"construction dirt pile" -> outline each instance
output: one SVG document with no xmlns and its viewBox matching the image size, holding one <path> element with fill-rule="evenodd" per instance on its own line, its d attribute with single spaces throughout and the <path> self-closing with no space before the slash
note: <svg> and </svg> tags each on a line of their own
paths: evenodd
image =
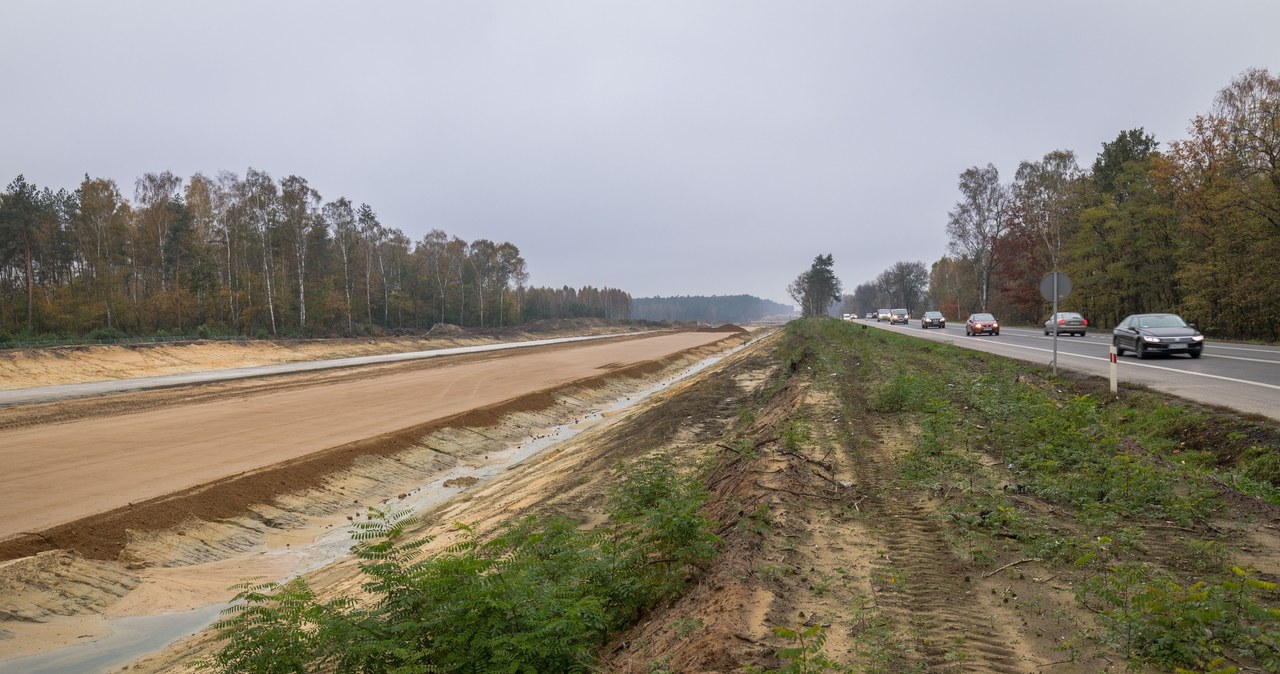
<svg viewBox="0 0 1280 674">
<path fill-rule="evenodd" d="M 542 325 L 531 329 L 479 330 L 439 323 L 423 335 L 413 336 L 294 340 L 207 340 L 116 345 L 86 345 L 24 349 L 0 349 L 0 390 L 103 381 L 319 360 L 398 353 L 575 335 L 637 332 L 638 326 L 613 322 L 567 322 L 561 326 Z"/>
<path fill-rule="evenodd" d="M 151 499 L 134 501 L 110 511 L 48 529 L 5 539 L 0 571 L 0 673 L 7 660 L 102 638 L 113 631 L 116 619 L 203 610 L 230 599 L 232 585 L 249 576 L 283 577 L 315 564 L 289 555 L 313 555 L 314 542 L 364 517 L 368 508 L 420 507 L 449 496 L 464 504 L 473 499 L 469 492 L 508 470 L 501 457 L 515 451 L 529 452 L 621 414 L 608 408 L 650 389 L 660 391 L 691 365 L 745 341 L 745 336 L 704 336 L 687 332 L 517 349 L 518 355 L 480 354 L 449 359 L 272 377 L 0 410 L 0 445 L 27 445 L 22 438 L 46 436 L 51 423 L 64 430 L 119 419 L 139 433 L 151 416 L 178 413 L 186 436 L 216 438 L 224 431 L 201 427 L 197 410 L 243 401 L 258 409 L 306 392 L 332 390 L 340 407 L 359 407 L 345 391 L 374 385 L 381 391 L 399 379 L 432 376 L 455 367 L 488 368 L 464 381 L 473 392 L 477 381 L 515 391 L 506 380 L 552 377 L 522 395 L 498 394 L 494 401 L 391 433 L 374 433 L 364 440 Z M 135 376 L 216 362 L 231 364 L 296 360 L 304 351 L 324 358 L 376 350 L 441 348 L 445 343 L 399 339 L 389 343 L 269 346 L 258 354 L 239 344 L 177 345 L 149 348 L 96 347 L 50 354 L 9 354 L 8 365 L 44 361 L 43 380 L 72 381 L 81 369 Z M 460 385 L 409 384 L 415 390 L 465 402 Z M 193 660 L 180 649 L 177 656 L 163 656 L 163 665 L 129 671 L 174 671 L 189 668 Z M 637 355 L 650 343 L 670 343 L 656 360 Z M 49 488 L 79 502 L 86 500 L 84 490 Z M 421 406 L 430 399 L 410 394 L 399 399 Z M 527 480 L 558 480 L 534 469 Z M 98 439 L 78 446 L 95 448 L 105 434 L 86 430 Z M 376 418 L 375 409 L 364 409 L 359 416 Z M 320 413 L 340 426 L 337 413 Z M 583 354 L 599 351 L 598 364 Z M 397 405 L 377 405 L 379 415 Z M 178 464 L 150 458 L 148 463 L 170 465 Z M 234 360 L 226 350 L 242 349 Z M 55 363 L 70 371 L 59 375 Z"/>
</svg>

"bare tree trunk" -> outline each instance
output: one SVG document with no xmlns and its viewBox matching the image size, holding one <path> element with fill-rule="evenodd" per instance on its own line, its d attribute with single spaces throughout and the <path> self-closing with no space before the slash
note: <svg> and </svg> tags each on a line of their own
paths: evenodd
<svg viewBox="0 0 1280 674">
<path fill-rule="evenodd" d="M 33 254 L 29 235 L 26 231 L 22 231 L 22 237 L 24 246 L 25 258 L 25 265 L 27 289 L 27 332 L 31 334 L 33 327 L 33 311 L 34 289 L 33 260 Z"/>
<path fill-rule="evenodd" d="M 389 286 L 381 246 L 378 246 L 377 255 L 382 282 L 384 298 L 384 327 L 389 327 Z"/>
<path fill-rule="evenodd" d="M 262 265 L 264 277 L 267 303 L 268 305 L 272 336 L 274 337 L 278 336 L 277 326 L 274 311 L 274 305 L 272 279 L 271 269 L 269 263 L 269 245 L 266 228 L 266 223 L 264 222 L 261 229 L 262 247 Z"/>
<path fill-rule="evenodd" d="M 372 324 L 371 278 L 372 268 L 372 239 L 366 236 L 366 285 L 367 323 L 371 328 Z"/>
<path fill-rule="evenodd" d="M 305 329 L 306 325 L 305 273 L 305 241 L 298 245 L 297 253 L 298 265 L 298 283 L 299 299 L 300 327 Z"/>
<path fill-rule="evenodd" d="M 231 235 L 229 225 L 226 229 L 226 237 L 225 248 L 227 296 L 229 314 L 229 318 L 234 329 L 239 333 L 239 320 L 235 305 L 234 276 Z"/>
<path fill-rule="evenodd" d="M 351 287 L 349 266 L 348 249 L 346 242 L 344 240 L 339 246 L 342 258 L 344 282 L 344 290 L 346 302 L 346 314 L 348 325 L 348 334 L 353 333 L 353 323 L 351 303 Z"/>
</svg>

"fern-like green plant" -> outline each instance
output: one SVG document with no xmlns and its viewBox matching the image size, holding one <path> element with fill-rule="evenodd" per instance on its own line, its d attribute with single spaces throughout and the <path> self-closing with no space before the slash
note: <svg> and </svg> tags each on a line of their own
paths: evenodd
<svg viewBox="0 0 1280 674">
<path fill-rule="evenodd" d="M 405 527 L 414 520 L 402 513 L 371 511 L 368 521 L 354 525 L 354 553 L 364 577 L 365 598 L 341 597 L 321 603 L 304 580 L 243 585 L 233 605 L 214 627 L 225 645 L 200 666 L 229 674 L 331 671 L 340 674 L 399 674 L 435 672 L 584 672 L 609 634 L 629 624 L 659 600 L 680 589 L 692 568 L 714 554 L 716 542 L 710 523 L 700 512 L 706 493 L 693 479 L 681 475 L 669 458 L 657 456 L 626 472 L 608 509 L 617 516 L 610 525 L 585 533 L 568 519 L 529 517 L 507 523 L 488 541 L 467 525 L 457 524 L 461 538 L 436 555 L 423 554 L 428 539 L 406 540 Z"/>
</svg>

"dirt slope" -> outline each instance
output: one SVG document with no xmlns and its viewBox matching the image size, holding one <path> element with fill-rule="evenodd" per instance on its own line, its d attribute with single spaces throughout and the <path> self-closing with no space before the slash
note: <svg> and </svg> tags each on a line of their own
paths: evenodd
<svg viewBox="0 0 1280 674">
<path fill-rule="evenodd" d="M 66 524 L 101 513 L 113 512 L 128 525 L 175 512 L 174 493 L 185 500 L 181 508 L 191 509 L 189 496 L 200 493 L 198 517 L 217 517 L 253 499 L 239 492 L 261 484 L 277 491 L 295 488 L 302 476 L 331 470 L 333 461 L 396 450 L 445 420 L 476 410 L 493 408 L 559 387 L 721 340 L 721 333 L 680 332 L 635 339 L 558 346 L 486 357 L 329 372 L 316 376 L 291 377 L 236 388 L 233 395 L 208 395 L 144 408 L 147 400 L 126 414 L 97 415 L 62 423 L 0 429 L 0 461 L 7 467 L 0 479 L 0 491 L 13 498 L 0 528 L 0 551 L 11 548 L 9 555 L 29 553 L 31 546 L 77 547 L 96 556 L 110 555 L 110 549 L 74 544 L 79 526 Z M 101 522 L 89 534 L 103 537 Z"/>
<path fill-rule="evenodd" d="M 1066 673 L 1157 671 L 1128 660 L 1103 639 L 1100 618 L 1075 598 L 1082 574 L 996 546 L 981 560 L 954 539 L 957 522 L 945 515 L 958 484 L 914 489 L 900 478 L 901 458 L 916 446 L 918 429 L 895 414 L 878 413 L 866 398 L 875 381 L 861 363 L 847 363 L 854 379 L 845 387 L 815 384 L 816 375 L 779 356 L 772 336 L 628 410 L 600 418 L 603 402 L 629 396 L 720 347 L 702 347 L 668 363 L 627 371 L 600 365 L 605 374 L 586 385 L 561 391 L 536 404 L 487 410 L 389 445 L 387 454 L 367 457 L 310 489 L 219 522 L 188 520 L 180 526 L 129 537 L 117 561 L 96 561 L 57 551 L 0 568 L 0 618 L 16 638 L 0 642 L 0 655 L 22 638 L 37 638 L 40 622 L 58 610 L 82 616 L 62 631 L 82 635 L 106 629 L 96 618 L 196 607 L 246 575 L 271 575 L 270 554 L 313 537 L 373 505 L 380 488 L 419 484 L 448 470 L 463 470 L 468 476 L 449 485 L 449 499 L 427 508 L 412 534 L 440 547 L 455 541 L 451 523 L 465 521 L 483 534 L 507 519 L 533 513 L 566 514 L 588 527 L 603 520 L 606 494 L 625 464 L 657 449 L 680 456 L 691 470 L 705 470 L 723 550 L 682 596 L 655 610 L 601 651 L 603 672 L 737 672 L 778 670 L 797 662 L 777 653 L 797 644 L 774 629 L 820 627 L 823 642 L 804 671 Z M 1242 499 L 1235 510 L 1241 522 L 1209 523 L 1195 529 L 1151 523 L 1143 537 L 1144 553 L 1154 558 L 1181 555 L 1186 537 L 1221 540 L 1269 579 L 1280 573 L 1276 508 Z M 218 645 L 202 632 L 118 670 L 137 674 L 193 671 L 193 663 Z M 589 430 L 485 479 L 493 452 L 538 436 L 565 421 Z M 360 578 L 350 560 L 327 565 L 307 576 L 323 596 L 358 595 Z M 1071 527 L 1071 518 L 1032 494 L 1011 494 L 1018 507 Z M 1004 466 L 977 448 L 975 457 L 982 469 L 997 472 Z M 402 492 L 391 504 L 414 497 Z"/>
</svg>

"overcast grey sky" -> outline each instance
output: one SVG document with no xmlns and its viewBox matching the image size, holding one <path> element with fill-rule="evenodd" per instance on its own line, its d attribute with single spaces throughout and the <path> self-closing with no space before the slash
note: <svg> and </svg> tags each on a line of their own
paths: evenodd
<svg viewBox="0 0 1280 674">
<path fill-rule="evenodd" d="M 1193 117 L 1210 111 L 1215 94 L 1250 66 L 1280 71 L 1280 0 L 932 1 L 828 2 L 739 0 L 511 2 L 124 1 L 0 0 L 0 187 L 21 173 L 40 187 L 75 189 L 84 175 L 114 179 L 128 199 L 142 173 L 169 170 L 182 177 L 256 168 L 279 178 L 301 175 L 328 201 L 342 196 L 372 205 L 383 223 L 417 240 L 434 227 L 469 240 L 511 241 L 523 251 L 534 285 L 613 286 L 638 296 L 747 293 L 789 303 L 784 287 L 819 254 L 831 253 L 847 292 L 900 259 L 930 264 L 944 254 L 947 211 L 958 201 L 957 178 L 966 167 L 994 163 L 1007 183 L 1021 160 L 1036 160 L 1052 149 L 1071 149 L 1085 168 L 1120 131 L 1141 126 L 1163 143 L 1183 138 Z"/>
</svg>

